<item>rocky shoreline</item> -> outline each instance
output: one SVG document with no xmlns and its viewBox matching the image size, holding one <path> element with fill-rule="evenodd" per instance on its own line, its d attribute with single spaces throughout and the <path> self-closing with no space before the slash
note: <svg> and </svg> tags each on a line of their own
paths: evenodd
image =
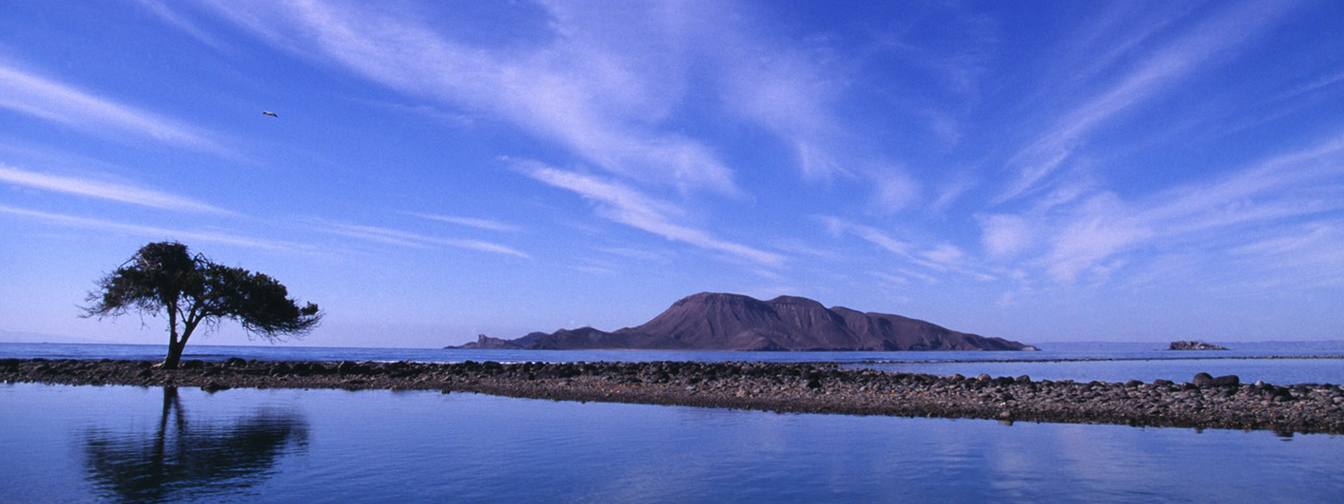
<svg viewBox="0 0 1344 504">
<path fill-rule="evenodd" d="M 482 393 L 521 398 L 695 406 L 785 412 L 993 419 L 1003 421 L 1115 424 L 1137 426 L 1263 430 L 1280 432 L 1344 434 L 1344 389 L 1334 384 L 1301 384 L 1286 386 L 1241 383 L 1234 377 L 1212 377 L 1202 373 L 1187 383 L 1129 381 L 1125 383 L 1032 380 L 1028 377 L 970 377 L 881 372 L 867 369 L 843 369 L 832 363 L 694 362 L 497 363 L 470 361 L 450 364 L 407 362 L 287 362 L 245 361 L 237 358 L 219 362 L 183 361 L 181 369 L 165 370 L 150 361 L 0 359 L 0 381 L 54 384 L 200 387 L 208 392 L 233 388 L 307 388 L 421 390 Z"/>
</svg>

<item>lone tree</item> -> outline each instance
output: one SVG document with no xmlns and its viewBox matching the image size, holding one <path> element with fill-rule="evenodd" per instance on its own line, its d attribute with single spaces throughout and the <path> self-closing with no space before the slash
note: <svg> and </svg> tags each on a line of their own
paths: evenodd
<svg viewBox="0 0 1344 504">
<path fill-rule="evenodd" d="M 115 317 L 134 311 L 153 316 L 165 311 L 168 319 L 169 345 L 163 368 L 174 369 L 178 366 L 185 344 L 201 323 L 213 328 L 222 317 L 239 321 L 250 337 L 257 336 L 272 342 L 283 341 L 287 336 L 301 337 L 317 326 L 321 318 L 317 305 L 310 303 L 301 308 L 288 295 L 286 287 L 267 275 L 215 264 L 200 254 L 191 256 L 186 245 L 175 242 L 158 242 L 146 245 L 114 272 L 97 281 L 98 289 L 89 293 L 86 299 L 92 305 L 84 308 L 84 317 Z"/>
</svg>

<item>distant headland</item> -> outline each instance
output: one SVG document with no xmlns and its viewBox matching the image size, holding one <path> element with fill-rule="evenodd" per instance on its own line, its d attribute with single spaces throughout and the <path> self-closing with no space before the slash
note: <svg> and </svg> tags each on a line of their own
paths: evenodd
<svg viewBox="0 0 1344 504">
<path fill-rule="evenodd" d="M 480 335 L 477 341 L 449 348 L 485 349 L 592 350 L 601 349 L 739 351 L 916 351 L 933 350 L 956 351 L 979 350 L 1015 351 L 1037 349 L 1015 341 L 954 331 L 928 322 L 891 314 L 861 312 L 843 307 L 826 308 L 818 302 L 803 297 L 781 296 L 765 302 L 745 295 L 721 293 L 700 293 L 681 299 L 655 318 L 641 325 L 608 332 L 588 327 L 551 333 L 536 332 L 511 340 Z"/>
</svg>

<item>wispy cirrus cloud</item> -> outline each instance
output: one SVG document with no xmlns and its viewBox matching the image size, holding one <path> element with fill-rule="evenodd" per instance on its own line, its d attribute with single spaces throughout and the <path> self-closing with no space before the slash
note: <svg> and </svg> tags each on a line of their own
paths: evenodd
<svg viewBox="0 0 1344 504">
<path fill-rule="evenodd" d="M 388 228 L 320 220 L 314 220 L 315 228 L 320 231 L 347 237 L 402 247 L 427 249 L 443 246 L 511 256 L 526 259 L 532 259 L 528 254 L 500 244 L 477 240 L 442 238 Z"/>
<path fill-rule="evenodd" d="M 233 212 L 188 198 L 149 189 L 99 180 L 61 176 L 22 170 L 0 164 L 0 181 L 22 186 L 44 190 L 108 200 L 148 207 L 175 211 L 223 214 L 233 214 Z"/>
<path fill-rule="evenodd" d="M 1251 244 L 1268 242 L 1278 233 L 1275 223 L 1302 221 L 1327 226 L 1333 213 L 1344 209 L 1344 187 L 1336 183 L 1344 173 L 1344 135 L 1338 135 L 1302 149 L 1272 157 L 1223 176 L 1158 191 L 1141 198 L 1127 200 L 1111 192 L 1095 193 L 1064 206 L 1023 214 L 1000 214 L 980 218 L 982 242 L 990 259 L 1007 260 L 1022 255 L 1040 254 L 1030 261 L 1043 268 L 1056 282 L 1071 283 L 1091 270 L 1104 271 L 1108 263 L 1130 259 L 1134 252 L 1157 246 L 1174 251 L 1195 252 L 1206 258 L 1220 255 L 1218 249 L 1232 248 L 1248 255 L 1259 250 Z M 1279 248 L 1273 258 L 1268 256 L 1256 267 L 1285 262 L 1283 255 L 1293 253 L 1291 248 Z"/>
<path fill-rule="evenodd" d="M 537 12 L 510 12 L 521 29 L 510 43 L 487 42 L 427 25 L 412 13 L 381 5 L 333 1 L 297 2 L 242 2 L 206 0 L 213 10 L 275 46 L 320 64 L 338 67 L 395 90 L 509 124 L 560 147 L 588 164 L 640 186 L 671 186 L 682 192 L 705 191 L 736 197 L 744 196 L 733 167 L 723 159 L 719 137 L 688 127 L 687 116 L 710 116 L 768 131 L 792 151 L 803 179 L 822 182 L 838 176 L 891 180 L 891 169 L 869 174 L 875 161 L 855 152 L 869 150 L 836 112 L 846 93 L 846 79 L 837 66 L 805 43 L 788 43 L 764 34 L 763 21 L 735 2 L 662 2 L 590 5 L 584 2 L 540 2 Z M 876 196 L 883 203 L 891 203 L 891 191 Z"/>
<path fill-rule="evenodd" d="M 845 166 L 844 158 L 836 153 L 845 136 L 829 106 L 829 101 L 836 93 L 835 85 L 820 74 L 825 70 L 797 54 L 772 54 L 757 47 L 758 61 L 735 61 L 724 65 L 727 74 L 724 100 L 735 114 L 773 132 L 792 147 L 805 178 L 816 180 L 827 180 L 837 175 L 852 176 L 854 172 Z M 740 42 L 734 46 L 751 46 L 750 42 Z"/>
<path fill-rule="evenodd" d="M 1229 54 L 1245 46 L 1258 35 L 1281 19 L 1296 0 L 1284 0 L 1275 2 L 1243 1 L 1229 7 L 1189 29 L 1141 60 L 1129 70 L 1094 94 L 1084 98 L 1080 104 L 1059 116 L 1050 126 L 1014 154 L 1007 164 L 1018 173 L 1015 179 L 995 201 L 999 203 L 1014 199 L 1034 189 L 1067 162 L 1093 132 L 1120 114 L 1151 100 L 1196 72 L 1230 58 Z M 1144 45 L 1136 44 L 1126 46 L 1137 50 Z M 1106 60 L 1116 60 L 1115 55 L 1109 55 Z"/>
<path fill-rule="evenodd" d="M 355 2 L 243 2 L 207 1 L 211 9 L 276 47 L 318 64 L 336 67 L 402 93 L 511 125 L 562 150 L 553 166 L 575 159 L 603 172 L 603 178 L 549 170 L 527 170 L 534 180 L 571 190 L 598 204 L 600 216 L 679 242 L 738 255 L 764 265 L 780 265 L 784 256 L 716 237 L 713 232 L 678 223 L 677 211 L 647 196 L 672 188 L 683 195 L 699 192 L 746 199 L 733 169 L 720 156 L 721 139 L 686 118 L 713 117 L 767 131 L 793 150 L 803 178 L 812 182 L 844 177 L 867 182 L 860 190 L 874 188 L 873 205 L 886 214 L 908 208 L 921 199 L 921 183 L 898 163 L 866 158 L 867 148 L 852 149 L 861 136 L 849 132 L 835 110 L 844 94 L 845 78 L 806 44 L 790 44 L 762 34 L 757 19 L 735 2 L 648 2 L 617 6 L 564 2 L 539 2 L 537 12 L 511 12 L 517 26 L 525 26 L 507 44 L 460 34 L 423 23 L 412 11 Z M 602 194 L 592 191 L 605 183 L 613 192 Z"/>
<path fill-rule="evenodd" d="M 208 131 L 149 111 L 101 97 L 41 75 L 14 67 L 0 60 L 0 107 L 95 134 L 120 139 L 126 135 L 147 139 L 196 150 L 219 153 L 227 151 L 212 139 Z"/>
<path fill-rule="evenodd" d="M 190 35 L 202 43 L 217 49 L 223 47 L 223 43 L 214 35 L 202 28 L 197 23 L 173 10 L 159 0 L 135 0 L 140 6 L 170 25 Z"/>
<path fill-rule="evenodd" d="M 1245 266 L 1255 268 L 1268 268 L 1280 272 L 1274 275 L 1260 275 L 1252 281 L 1259 290 L 1312 288 L 1319 287 L 1337 287 L 1344 284 L 1344 230 L 1335 222 L 1314 222 L 1299 226 L 1287 226 L 1278 233 L 1232 249 L 1231 253 Z"/>
<path fill-rule="evenodd" d="M 562 170 L 531 161 L 516 161 L 515 168 L 532 178 L 546 184 L 573 192 L 596 205 L 598 216 L 651 233 L 673 241 L 682 242 L 701 248 L 746 258 L 754 262 L 769 266 L 779 266 L 785 261 L 785 256 L 717 238 L 707 231 L 676 223 L 674 219 L 682 213 L 676 206 L 656 199 L 630 187 L 590 175 Z"/>
<path fill-rule="evenodd" d="M 836 236 L 853 235 L 903 259 L 912 264 L 923 268 L 936 274 L 947 273 L 955 273 L 983 281 L 990 281 L 997 278 L 993 275 L 984 272 L 982 267 L 958 246 L 945 242 L 930 246 L 921 245 L 915 242 L 898 239 L 889 233 L 875 227 L 856 223 L 841 218 L 829 216 L 822 216 L 815 219 L 823 224 L 831 235 Z M 910 268 L 896 268 L 902 275 L 920 278 L 934 278 L 930 273 L 913 274 Z"/>
<path fill-rule="evenodd" d="M 1336 182 L 1344 173 L 1344 133 L 1306 148 L 1272 157 L 1228 175 L 1200 184 L 1177 187 L 1163 192 L 1155 198 L 1162 203 L 1154 204 L 1147 213 L 1150 219 L 1169 223 L 1174 231 L 1185 233 L 1246 223 L 1321 213 L 1344 207 L 1344 196 Z"/>
<path fill-rule="evenodd" d="M 1056 233 L 1049 238 L 1050 250 L 1044 261 L 1048 273 L 1057 280 L 1064 283 L 1072 283 L 1080 274 L 1101 264 L 1121 251 L 1129 250 L 1152 239 L 1156 234 L 1151 222 L 1133 214 L 1133 208 L 1110 194 L 1103 194 L 1085 201 L 1062 223 Z"/>
<path fill-rule="evenodd" d="M 157 240 L 166 239 L 209 242 L 251 248 L 282 251 L 304 251 L 312 248 L 299 244 L 251 237 L 234 233 L 176 229 L 130 224 L 100 219 L 72 216 L 0 205 L 0 213 L 29 218 L 64 226 L 101 232 L 120 233 L 144 237 Z"/>
<path fill-rule="evenodd" d="M 1325 89 L 1344 84 L 1344 71 L 1335 73 L 1318 78 L 1275 97 L 1276 100 L 1281 100 L 1317 92 Z"/>
<path fill-rule="evenodd" d="M 732 195 L 739 190 L 728 167 L 718 157 L 713 148 L 661 123 L 681 100 L 680 76 L 675 73 L 677 55 L 666 39 L 674 27 L 662 25 L 640 8 L 584 9 L 563 4 L 544 4 L 546 21 L 537 23 L 537 32 L 520 35 L 531 42 L 494 47 L 453 38 L 424 24 L 413 15 L 369 4 L 334 2 L 228 2 L 210 3 L 214 10 L 274 45 L 320 63 L 338 66 L 382 85 L 420 97 L 432 99 L 507 121 L 541 138 L 558 143 L 601 169 L 645 182 L 669 185 L 685 190 L 708 190 Z M 631 30 L 642 30 L 638 37 L 627 36 Z M 663 59 L 644 51 L 663 53 Z"/>
<path fill-rule="evenodd" d="M 893 166 L 884 168 L 869 168 L 867 178 L 873 189 L 874 196 L 872 205 L 879 213 L 895 213 L 914 204 L 921 199 L 922 185 L 902 167 Z"/>
<path fill-rule="evenodd" d="M 897 254 L 910 259 L 915 259 L 909 252 L 915 246 L 904 241 L 897 239 L 874 227 L 855 223 L 841 218 L 829 216 L 821 216 L 816 219 L 823 224 L 831 235 L 838 236 L 849 234 L 854 235 L 879 247 L 889 252 Z"/>
<path fill-rule="evenodd" d="M 1026 218 L 1018 215 L 1002 214 L 980 216 L 977 218 L 982 234 L 982 244 L 991 259 L 1009 257 L 1031 246 L 1036 231 Z"/>
<path fill-rule="evenodd" d="M 409 215 L 426 219 L 491 231 L 513 233 L 520 232 L 524 229 L 519 226 L 495 220 L 487 219 L 431 214 L 412 212 L 403 212 Z"/>
</svg>

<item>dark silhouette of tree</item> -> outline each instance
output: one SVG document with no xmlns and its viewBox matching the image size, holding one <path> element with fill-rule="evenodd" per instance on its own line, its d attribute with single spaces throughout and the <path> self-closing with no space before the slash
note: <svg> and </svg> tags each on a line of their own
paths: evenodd
<svg viewBox="0 0 1344 504">
<path fill-rule="evenodd" d="M 177 367 L 187 341 L 202 322 L 212 327 L 224 318 L 238 320 L 251 338 L 257 336 L 272 342 L 305 335 L 319 323 L 321 318 L 317 305 L 309 302 L 302 308 L 289 298 L 286 287 L 267 275 L 213 263 L 200 254 L 190 255 L 186 245 L 175 242 L 158 242 L 146 245 L 114 272 L 97 281 L 98 288 L 85 299 L 93 305 L 84 308 L 85 317 L 119 316 L 134 311 L 155 316 L 164 311 L 168 319 L 169 345 L 163 367 L 170 370 Z"/>
<path fill-rule="evenodd" d="M 109 497 L 124 502 L 170 502 L 219 493 L 232 492 L 258 484 L 270 474 L 279 460 L 307 447 L 308 425 L 306 420 L 294 412 L 267 410 L 223 424 L 190 422 L 174 387 L 163 387 L 163 411 L 154 434 L 109 432 L 96 430 L 87 433 L 85 443 L 86 465 L 90 480 Z"/>
</svg>

